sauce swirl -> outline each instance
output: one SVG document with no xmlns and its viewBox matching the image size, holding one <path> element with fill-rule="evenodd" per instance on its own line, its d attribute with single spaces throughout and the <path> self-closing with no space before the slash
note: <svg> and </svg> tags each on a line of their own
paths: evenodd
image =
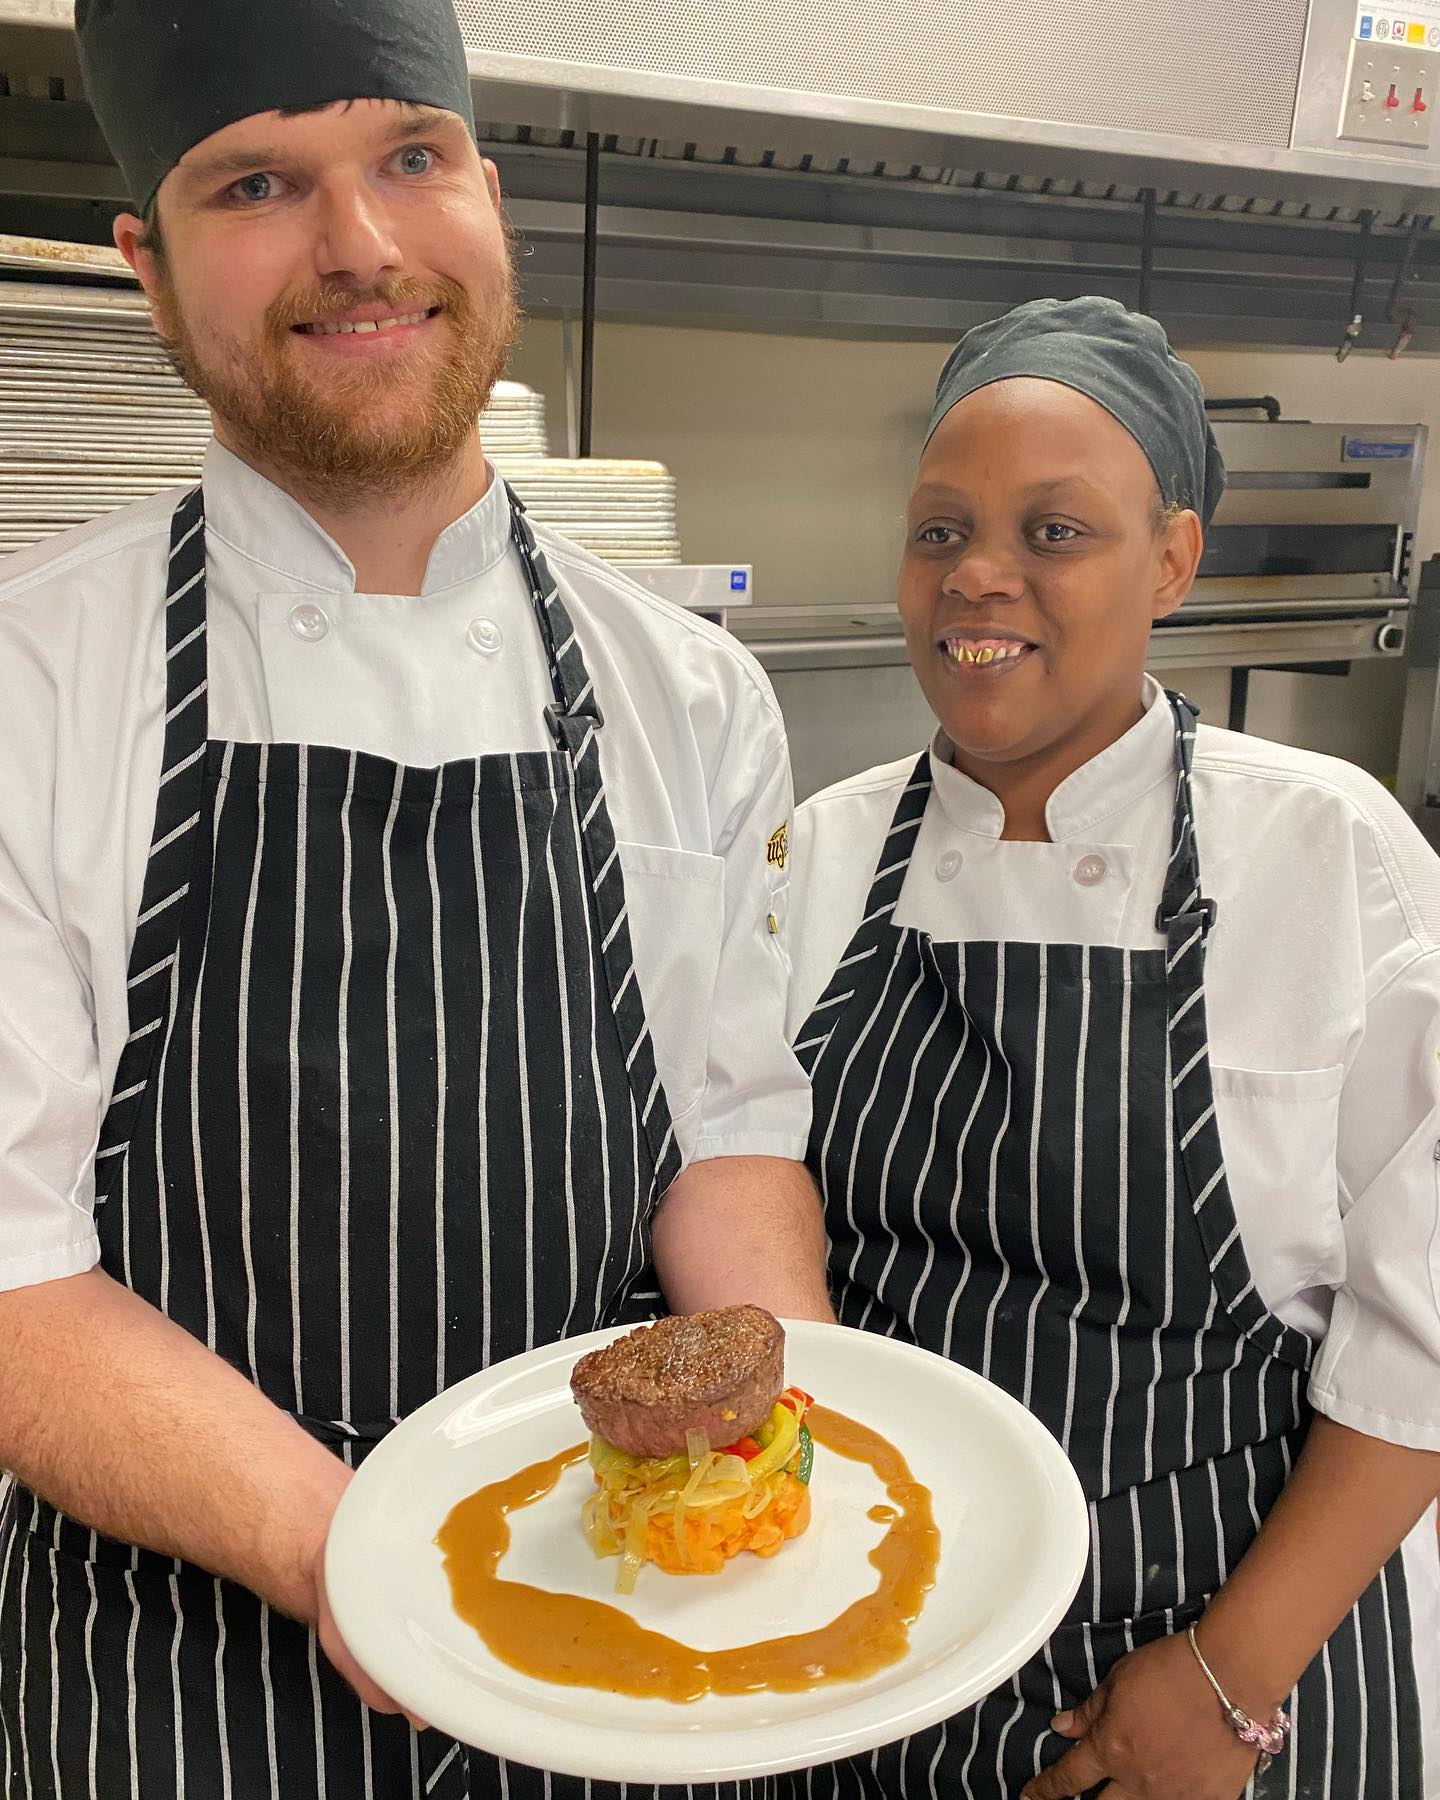
<svg viewBox="0 0 1440 1800">
<path fill-rule="evenodd" d="M 898 1661 L 908 1648 L 909 1630 L 934 1582 L 940 1547 L 930 1491 L 915 1480 L 901 1452 L 880 1434 L 832 1409 L 816 1404 L 806 1418 L 816 1443 L 846 1458 L 868 1464 L 886 1488 L 890 1505 L 869 1512 L 888 1529 L 868 1556 L 881 1577 L 875 1589 L 820 1628 L 722 1650 L 699 1650 L 645 1627 L 613 1605 L 580 1595 L 556 1593 L 499 1578 L 498 1568 L 511 1540 L 508 1515 L 551 1492 L 564 1472 L 586 1458 L 587 1445 L 577 1446 L 479 1490 L 454 1506 L 437 1535 L 457 1613 L 475 1629 L 496 1659 L 537 1679 L 628 1695 L 690 1703 L 703 1695 L 805 1690 L 827 1682 L 858 1680 Z"/>
</svg>

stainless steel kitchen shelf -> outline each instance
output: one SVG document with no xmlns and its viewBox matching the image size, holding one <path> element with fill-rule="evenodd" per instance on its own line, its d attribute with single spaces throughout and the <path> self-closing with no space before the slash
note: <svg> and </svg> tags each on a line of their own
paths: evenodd
<svg viewBox="0 0 1440 1800">
<path fill-rule="evenodd" d="M 1149 662 L 1156 668 L 1338 663 L 1396 655 L 1400 646 L 1382 649 L 1377 634 L 1397 606 L 1377 606 L 1372 615 L 1317 616 L 1280 621 L 1266 619 L 1218 622 L 1187 605 L 1178 615 L 1158 626 L 1152 634 Z M 773 673 L 897 666 L 907 662 L 905 643 L 894 608 L 796 607 L 761 606 L 731 620 L 731 628 L 767 670 Z"/>
</svg>

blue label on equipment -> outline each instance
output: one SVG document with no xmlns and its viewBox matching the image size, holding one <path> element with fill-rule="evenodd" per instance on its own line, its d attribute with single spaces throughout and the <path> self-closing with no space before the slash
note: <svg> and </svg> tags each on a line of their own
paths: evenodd
<svg viewBox="0 0 1440 1800">
<path fill-rule="evenodd" d="M 1357 438 L 1344 438 L 1343 443 L 1343 459 L 1347 461 L 1360 460 L 1394 460 L 1411 458 L 1414 453 L 1414 442 L 1409 440 L 1401 441 L 1372 440 Z"/>
<path fill-rule="evenodd" d="M 732 570 L 730 576 L 730 589 L 734 592 L 742 592 L 746 590 L 748 585 L 748 573 L 743 570 Z"/>
<path fill-rule="evenodd" d="M 1362 15 L 1359 24 L 1359 38 L 1364 39 L 1371 39 L 1373 35 L 1373 15 Z"/>
</svg>

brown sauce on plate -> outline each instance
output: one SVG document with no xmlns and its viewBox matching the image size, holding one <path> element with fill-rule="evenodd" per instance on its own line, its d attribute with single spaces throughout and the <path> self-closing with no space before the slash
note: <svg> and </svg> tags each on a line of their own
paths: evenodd
<svg viewBox="0 0 1440 1800">
<path fill-rule="evenodd" d="M 889 1527 L 868 1558 L 880 1573 L 877 1588 L 816 1630 L 721 1650 L 701 1651 L 643 1627 L 619 1607 L 580 1595 L 556 1593 L 501 1579 L 497 1570 L 510 1541 L 509 1514 L 549 1494 L 566 1470 L 584 1459 L 587 1446 L 578 1446 L 478 1491 L 453 1507 L 438 1535 L 456 1612 L 476 1630 L 496 1658 L 528 1675 L 560 1684 L 688 1703 L 707 1693 L 805 1690 L 825 1682 L 858 1680 L 901 1659 L 908 1646 L 909 1627 L 919 1615 L 935 1577 L 940 1545 L 929 1489 L 916 1482 L 902 1454 L 880 1434 L 829 1408 L 815 1405 L 806 1418 L 816 1443 L 838 1455 L 868 1464 L 885 1486 L 891 1506 L 872 1509 L 868 1516 Z"/>
</svg>

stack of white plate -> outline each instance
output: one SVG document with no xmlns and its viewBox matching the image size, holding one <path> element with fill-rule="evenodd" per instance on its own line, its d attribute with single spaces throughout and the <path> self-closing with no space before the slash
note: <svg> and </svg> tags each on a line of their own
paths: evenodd
<svg viewBox="0 0 1440 1800">
<path fill-rule="evenodd" d="M 153 333 L 143 298 L 123 289 L 0 282 L 0 555 L 165 488 L 197 478 L 210 431 L 209 412 L 179 380 Z M 617 562 L 678 562 L 679 554 L 674 481 L 659 463 L 548 458 L 544 397 L 522 383 L 500 382 L 479 424 L 483 443 L 537 520 L 551 524 L 584 547 Z"/>
<path fill-rule="evenodd" d="M 176 376 L 150 327 L 148 311 L 139 296 L 112 289 L 0 283 L 0 554 L 197 475 L 210 429 L 208 412 Z"/>
<path fill-rule="evenodd" d="M 545 401 L 543 396 L 522 383 L 504 380 L 496 384 L 489 403 L 481 416 L 481 434 L 487 453 L 496 461 L 503 457 L 545 458 L 548 454 Z"/>
<path fill-rule="evenodd" d="M 511 458 L 492 452 L 496 465 L 524 502 L 528 513 L 603 558 L 619 563 L 678 563 L 680 559 L 675 480 L 659 462 L 611 459 Z"/>
</svg>

